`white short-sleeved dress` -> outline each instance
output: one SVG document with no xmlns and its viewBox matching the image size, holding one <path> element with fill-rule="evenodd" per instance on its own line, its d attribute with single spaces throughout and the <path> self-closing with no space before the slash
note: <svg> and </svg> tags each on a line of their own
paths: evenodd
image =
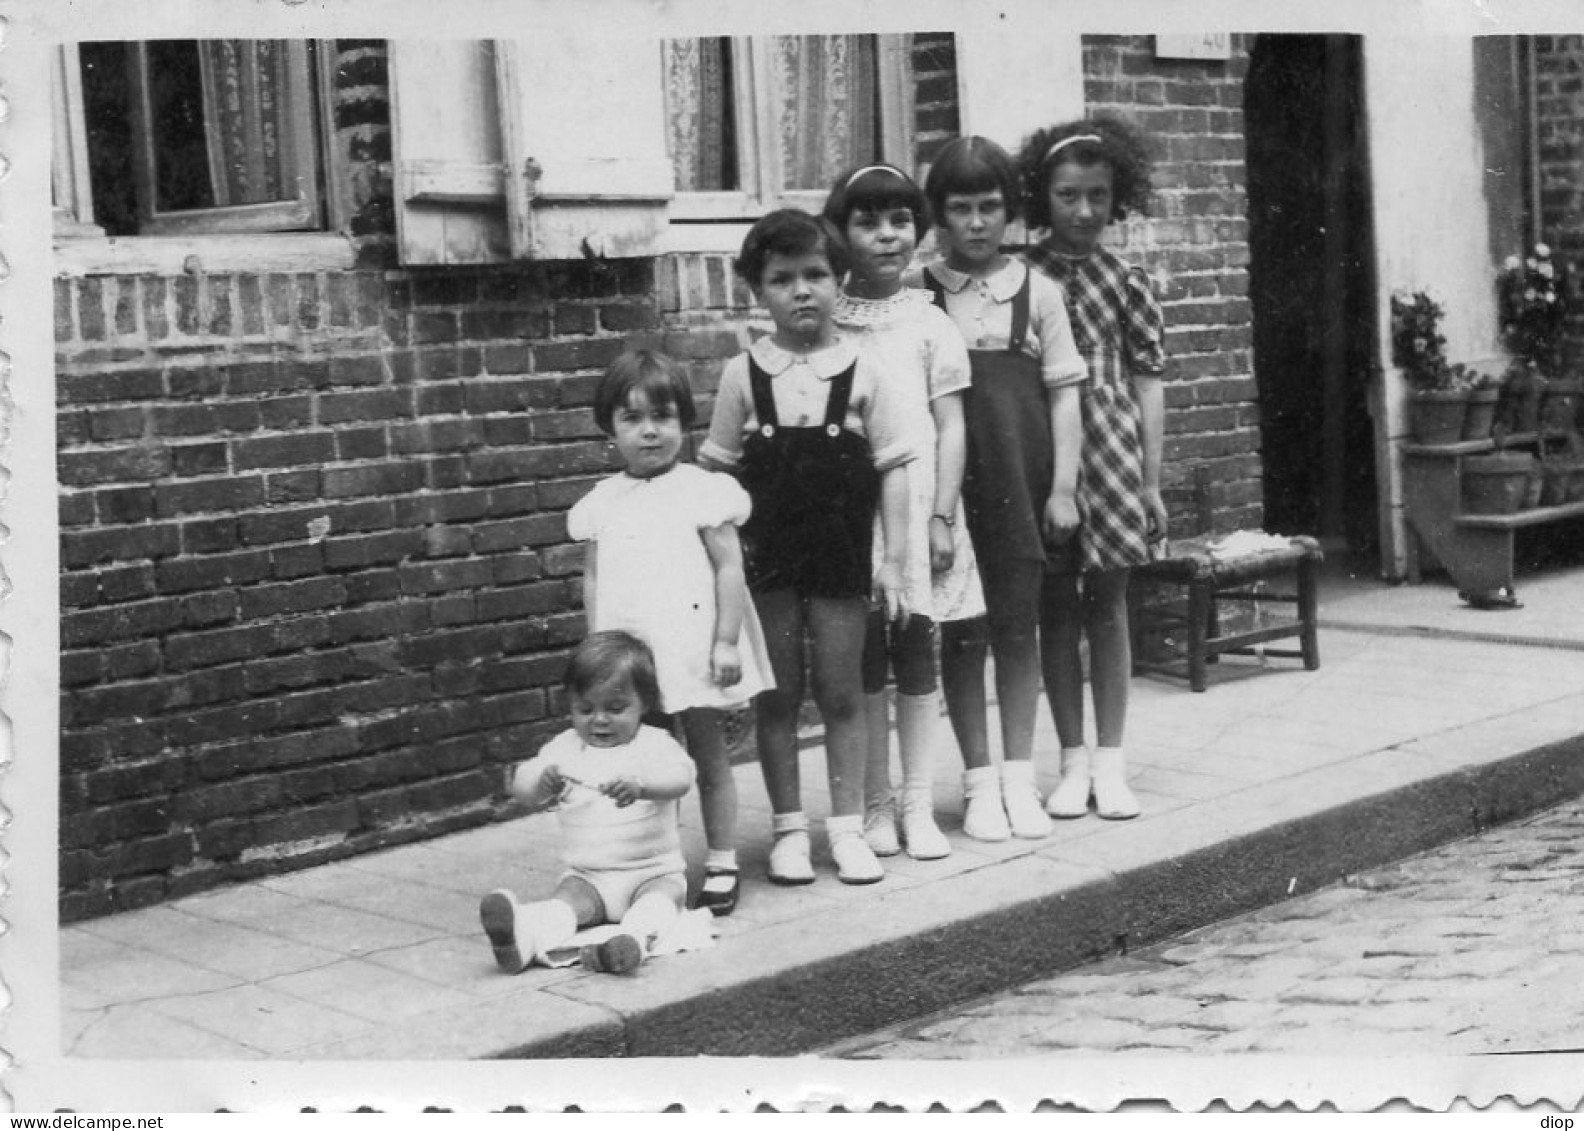
<svg viewBox="0 0 1584 1131">
<path fill-rule="evenodd" d="M 647 642 L 655 655 L 664 712 L 676 712 L 695 707 L 734 708 L 774 685 L 761 627 L 745 591 L 743 625 L 738 642 L 743 676 L 737 684 L 723 689 L 710 676 L 716 614 L 714 572 L 703 539 L 703 530 L 729 522 L 740 526 L 750 513 L 749 496 L 731 476 L 680 463 L 665 473 L 648 479 L 619 474 L 602 481 L 568 512 L 568 533 L 576 541 L 593 541 L 597 547 L 596 630 L 628 630 Z"/>
<path fill-rule="evenodd" d="M 907 466 L 910 492 L 907 565 L 904 587 L 909 608 L 940 623 L 983 615 L 984 606 L 977 566 L 959 500 L 951 529 L 954 546 L 954 566 L 941 573 L 931 573 L 928 528 L 935 504 L 936 472 L 936 431 L 930 404 L 937 397 L 965 391 L 970 385 L 969 355 L 961 334 L 946 313 L 934 305 L 926 290 L 907 288 L 886 299 L 865 299 L 842 294 L 832 317 L 843 330 L 856 336 L 896 391 L 907 399 L 908 424 L 917 458 Z M 877 569 L 884 551 L 882 526 L 876 519 L 875 562 Z"/>
</svg>

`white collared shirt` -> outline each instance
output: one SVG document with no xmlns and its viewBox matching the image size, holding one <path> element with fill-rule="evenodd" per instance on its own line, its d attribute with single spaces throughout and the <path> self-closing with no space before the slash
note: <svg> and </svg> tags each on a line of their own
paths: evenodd
<svg viewBox="0 0 1584 1131">
<path fill-rule="evenodd" d="M 1077 349 L 1061 288 L 1046 275 L 1031 272 L 1022 261 L 1008 257 L 1002 269 L 983 279 L 953 269 L 940 260 L 924 268 L 946 291 L 946 308 L 971 350 L 1002 350 L 1009 344 L 1012 326 L 1012 301 L 1028 276 L 1030 287 L 1029 325 L 1022 351 L 1040 362 L 1044 384 L 1050 389 L 1087 381 L 1087 367 Z M 923 271 L 909 275 L 908 285 L 924 286 Z"/>
<path fill-rule="evenodd" d="M 708 436 L 699 453 L 700 463 L 733 470 L 739 466 L 744 439 L 761 426 L 753 405 L 748 359 L 750 355 L 769 376 L 779 424 L 789 427 L 814 427 L 823 423 L 832 380 L 851 365 L 856 365 L 844 428 L 867 438 L 874 466 L 882 472 L 909 462 L 917 456 L 908 425 L 906 399 L 887 387 L 868 354 L 860 352 L 854 338 L 839 333 L 828 347 L 805 354 L 784 350 L 767 336 L 727 362 L 718 388 Z"/>
</svg>

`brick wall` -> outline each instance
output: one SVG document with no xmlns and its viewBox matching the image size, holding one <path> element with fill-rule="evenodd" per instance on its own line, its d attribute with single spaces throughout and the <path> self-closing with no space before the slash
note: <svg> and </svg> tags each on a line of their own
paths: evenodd
<svg viewBox="0 0 1584 1131">
<path fill-rule="evenodd" d="M 58 475 L 62 532 L 62 892 L 68 918 L 147 902 L 227 879 L 484 821 L 503 798 L 504 767 L 562 724 L 555 692 L 565 647 L 580 634 L 577 548 L 565 544 L 563 512 L 610 463 L 588 408 L 597 374 L 632 334 L 656 330 L 652 263 L 640 260 L 612 268 L 578 264 L 513 270 L 58 280 Z"/>
<path fill-rule="evenodd" d="M 1119 252 L 1141 264 L 1157 280 L 1164 302 L 1168 338 L 1167 411 L 1162 483 L 1175 535 L 1194 532 L 1193 468 L 1208 466 L 1216 530 L 1260 526 L 1262 516 L 1259 417 L 1253 369 L 1251 313 L 1247 295 L 1248 244 L 1242 101 L 1248 37 L 1233 35 L 1230 61 L 1156 60 L 1152 36 L 1085 36 L 1084 41 L 1085 97 L 1089 112 L 1111 111 L 1132 120 L 1148 135 L 1152 149 L 1154 194 L 1147 217 L 1130 217 L 1111 235 Z"/>
<path fill-rule="evenodd" d="M 1535 124 L 1542 236 L 1569 266 L 1575 276 L 1574 305 L 1570 313 L 1566 353 L 1567 363 L 1575 367 L 1584 366 L 1584 303 L 1579 285 L 1584 268 L 1584 173 L 1584 36 L 1534 36 Z"/>
</svg>

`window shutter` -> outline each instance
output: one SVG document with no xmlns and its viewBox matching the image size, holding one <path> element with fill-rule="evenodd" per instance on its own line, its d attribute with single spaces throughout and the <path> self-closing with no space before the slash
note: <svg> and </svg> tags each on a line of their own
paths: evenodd
<svg viewBox="0 0 1584 1131">
<path fill-rule="evenodd" d="M 665 140 L 660 51 L 654 40 L 577 40 L 563 33 L 548 32 L 533 39 L 502 41 L 393 41 L 390 48 L 398 233 L 404 264 L 484 263 L 518 259 L 618 258 L 660 254 L 674 179 Z"/>
<path fill-rule="evenodd" d="M 501 263 L 510 257 L 504 190 L 504 166 L 500 132 L 494 44 L 489 40 L 393 40 L 388 44 L 395 173 L 394 189 L 400 257 L 405 265 Z"/>
<path fill-rule="evenodd" d="M 501 128 L 507 154 L 507 213 L 513 254 L 519 257 L 556 259 L 641 257 L 661 253 L 675 177 L 666 147 L 661 49 L 655 39 L 608 34 L 599 39 L 548 31 L 539 37 L 497 42 L 497 71 L 501 96 Z"/>
</svg>

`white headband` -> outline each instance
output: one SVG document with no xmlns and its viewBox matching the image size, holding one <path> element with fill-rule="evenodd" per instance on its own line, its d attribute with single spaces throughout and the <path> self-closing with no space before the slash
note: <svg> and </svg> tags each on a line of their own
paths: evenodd
<svg viewBox="0 0 1584 1131">
<path fill-rule="evenodd" d="M 1042 165 L 1049 162 L 1062 148 L 1075 143 L 1087 142 L 1101 144 L 1104 140 L 1097 134 L 1079 134 L 1069 136 L 1054 143 L 1047 151 L 1042 160 Z"/>
<path fill-rule="evenodd" d="M 850 189 L 859 178 L 868 173 L 878 171 L 888 172 L 901 179 L 907 179 L 905 174 L 895 167 L 887 164 L 874 164 L 860 168 L 850 175 L 843 188 Z"/>
</svg>

